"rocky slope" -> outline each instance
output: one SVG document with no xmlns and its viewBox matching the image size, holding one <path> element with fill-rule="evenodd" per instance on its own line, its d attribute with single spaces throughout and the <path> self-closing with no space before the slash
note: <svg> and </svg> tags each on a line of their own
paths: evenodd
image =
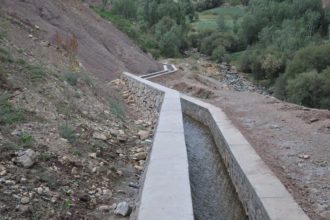
<svg viewBox="0 0 330 220">
<path fill-rule="evenodd" d="M 0 209 L 0 219 L 118 219 L 114 213 L 126 215 L 134 205 L 134 199 L 139 187 L 139 180 L 150 145 L 150 136 L 153 129 L 153 122 L 144 117 L 145 112 L 139 112 L 134 102 L 120 80 L 109 82 L 102 80 L 117 77 L 119 72 L 126 69 L 137 72 L 158 67 L 157 63 L 140 52 L 125 36 L 103 21 L 93 23 L 97 18 L 87 7 L 83 6 L 77 1 L 77 5 L 66 5 L 67 1 L 1 1 L 0 28 Z M 53 30 L 66 31 L 75 29 L 78 51 L 75 55 L 63 45 L 57 45 L 51 41 Z M 99 36 L 103 27 L 110 36 L 117 36 L 118 42 L 114 44 L 114 39 L 102 41 L 107 36 Z M 73 38 L 67 38 L 71 41 L 71 46 L 76 44 Z M 95 25 L 95 31 L 88 32 L 93 25 Z M 70 26 L 62 27 L 63 22 Z M 103 51 L 106 45 L 110 50 Z M 145 63 L 140 67 L 137 62 Z M 50 13 L 56 17 L 50 19 Z M 70 0 L 69 4 L 76 3 Z"/>
</svg>

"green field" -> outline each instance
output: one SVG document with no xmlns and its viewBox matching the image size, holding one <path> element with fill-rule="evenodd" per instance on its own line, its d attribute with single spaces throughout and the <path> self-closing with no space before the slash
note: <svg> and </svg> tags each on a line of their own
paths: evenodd
<svg viewBox="0 0 330 220">
<path fill-rule="evenodd" d="M 245 11 L 244 7 L 240 6 L 236 6 L 234 7 L 220 7 L 204 11 L 199 13 L 199 20 L 195 22 L 192 23 L 193 28 L 197 31 L 199 31 L 209 29 L 213 30 L 217 29 L 217 19 L 221 14 L 225 20 L 225 24 L 229 29 L 233 29 L 234 25 L 234 21 L 237 19 L 238 24 L 240 22 L 242 17 L 245 13 Z"/>
</svg>

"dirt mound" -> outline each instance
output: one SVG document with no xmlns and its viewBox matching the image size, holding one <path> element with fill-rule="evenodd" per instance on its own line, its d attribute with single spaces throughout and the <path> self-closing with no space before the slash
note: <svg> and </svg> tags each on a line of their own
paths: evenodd
<svg viewBox="0 0 330 220">
<path fill-rule="evenodd" d="M 183 82 L 181 83 L 176 84 L 172 87 L 176 90 L 192 95 L 196 97 L 204 99 L 215 98 L 214 92 L 211 91 L 207 89 L 195 86 L 189 85 Z"/>
<path fill-rule="evenodd" d="M 94 13 L 87 4 L 83 4 L 76 0 L 59 0 L 55 1 L 33 0 L 17 1 L 19 0 L 2 0 L 1 5 L 0 12 L 11 16 L 15 21 L 39 30 L 39 37 L 50 43 L 54 44 L 56 32 L 65 39 L 69 34 L 75 34 L 79 43 L 77 55 L 80 62 L 88 71 L 103 79 L 110 80 L 116 78 L 122 71 L 126 70 L 135 73 L 146 73 L 155 71 L 160 69 L 159 64 L 134 45 L 132 41 L 124 34 L 119 31 L 110 23 L 105 21 Z M 25 43 L 15 31 L 17 43 Z M 31 32 L 33 38 L 35 33 Z"/>
</svg>

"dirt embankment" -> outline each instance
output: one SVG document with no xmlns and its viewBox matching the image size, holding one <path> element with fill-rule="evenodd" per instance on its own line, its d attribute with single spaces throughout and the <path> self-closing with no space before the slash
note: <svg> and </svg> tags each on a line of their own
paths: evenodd
<svg viewBox="0 0 330 220">
<path fill-rule="evenodd" d="M 132 42 L 127 36 L 119 31 L 110 23 L 102 19 L 91 10 L 87 4 L 83 4 L 77 0 L 59 0 L 55 1 L 33 0 L 26 0 L 22 1 L 16 0 L 1 0 L 0 13 L 9 15 L 16 19 L 16 20 L 32 27 L 36 25 L 40 28 L 39 34 L 47 41 L 53 44 L 57 43 L 55 37 L 57 32 L 63 39 L 63 44 L 68 35 L 73 34 L 77 35 L 78 45 L 78 58 L 82 65 L 90 72 L 103 79 L 110 80 L 116 78 L 122 71 L 127 70 L 133 73 L 146 73 L 156 71 L 162 67 L 152 58 L 144 53 L 136 46 Z M 16 33 L 14 41 L 19 45 L 24 45 L 23 37 Z M 34 33 L 29 34 L 34 35 Z"/>
<path fill-rule="evenodd" d="M 133 72 L 143 72 L 157 67 L 157 63 L 143 54 L 121 33 L 105 22 L 93 20 L 97 18 L 90 10 L 77 1 L 77 5 L 71 5 L 74 1 L 0 1 L 0 156 L 0 219 L 128 219 L 115 216 L 114 211 L 117 207 L 135 206 L 135 196 L 139 188 L 139 181 L 150 144 L 153 123 L 143 117 L 120 81 L 110 83 L 102 79 L 111 79 L 118 76 L 121 71 L 128 69 Z M 73 30 L 78 39 L 78 58 L 85 68 L 79 67 L 72 68 L 67 50 L 57 47 L 51 40 L 55 29 L 64 34 Z M 107 40 L 109 36 L 117 37 L 118 43 L 113 39 Z"/>
</svg>

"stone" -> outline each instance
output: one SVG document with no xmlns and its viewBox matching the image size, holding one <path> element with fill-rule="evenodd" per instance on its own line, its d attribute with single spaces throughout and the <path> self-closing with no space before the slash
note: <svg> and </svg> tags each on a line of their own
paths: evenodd
<svg viewBox="0 0 330 220">
<path fill-rule="evenodd" d="M 8 173 L 7 172 L 6 170 L 2 170 L 0 173 L 0 176 L 4 176 Z"/>
<path fill-rule="evenodd" d="M 117 137 L 118 141 L 121 142 L 126 142 L 127 140 L 127 136 L 124 134 L 119 134 Z"/>
<path fill-rule="evenodd" d="M 30 198 L 26 197 L 22 197 L 21 200 L 21 204 L 28 204 L 30 202 Z"/>
<path fill-rule="evenodd" d="M 29 168 L 35 163 L 36 153 L 36 152 L 31 149 L 27 149 L 27 150 L 20 152 L 19 153 L 17 158 L 17 162 L 21 164 L 24 168 Z"/>
<path fill-rule="evenodd" d="M 93 159 L 96 159 L 97 156 L 96 153 L 89 153 L 89 157 Z"/>
<path fill-rule="evenodd" d="M 139 171 L 143 171 L 145 169 L 143 168 L 145 167 L 136 165 L 133 167 Z"/>
<path fill-rule="evenodd" d="M 27 213 L 31 211 L 30 206 L 26 205 L 19 205 L 18 208 L 18 210 L 24 214 Z"/>
<path fill-rule="evenodd" d="M 321 212 L 320 216 L 321 214 L 321 218 L 322 217 L 325 219 L 330 219 L 330 211 L 324 211 L 322 212 Z"/>
<path fill-rule="evenodd" d="M 299 155 L 299 158 L 304 159 L 309 159 L 310 157 L 310 156 L 306 154 L 303 154 Z"/>
<path fill-rule="evenodd" d="M 107 205 L 100 205 L 98 208 L 99 211 L 104 212 L 108 212 L 113 208 L 111 206 Z"/>
<path fill-rule="evenodd" d="M 71 174 L 75 175 L 78 174 L 78 170 L 77 167 L 73 167 L 71 170 Z"/>
<path fill-rule="evenodd" d="M 140 152 L 138 153 L 137 153 L 133 155 L 133 159 L 138 160 L 145 160 L 147 156 L 147 153 L 145 152 Z"/>
<path fill-rule="evenodd" d="M 108 189 L 104 189 L 102 192 L 103 197 L 102 195 L 102 197 L 106 199 L 110 199 L 112 196 L 112 191 Z"/>
<path fill-rule="evenodd" d="M 310 118 L 310 123 L 313 123 L 319 121 L 319 119 L 317 118 L 312 118 L 311 120 Z"/>
<path fill-rule="evenodd" d="M 117 206 L 114 212 L 116 215 L 120 215 L 124 217 L 127 216 L 129 216 L 131 212 L 131 208 L 127 202 L 120 202 Z"/>
<path fill-rule="evenodd" d="M 142 130 L 141 129 L 138 133 L 139 138 L 142 140 L 144 140 L 148 138 L 150 134 L 150 132 L 148 131 Z"/>
<path fill-rule="evenodd" d="M 43 192 L 43 188 L 42 187 L 38 187 L 36 190 L 39 195 L 41 195 Z"/>
<path fill-rule="evenodd" d="M 108 139 L 106 135 L 98 132 L 96 132 L 93 134 L 93 138 L 96 139 L 106 141 Z"/>
</svg>

